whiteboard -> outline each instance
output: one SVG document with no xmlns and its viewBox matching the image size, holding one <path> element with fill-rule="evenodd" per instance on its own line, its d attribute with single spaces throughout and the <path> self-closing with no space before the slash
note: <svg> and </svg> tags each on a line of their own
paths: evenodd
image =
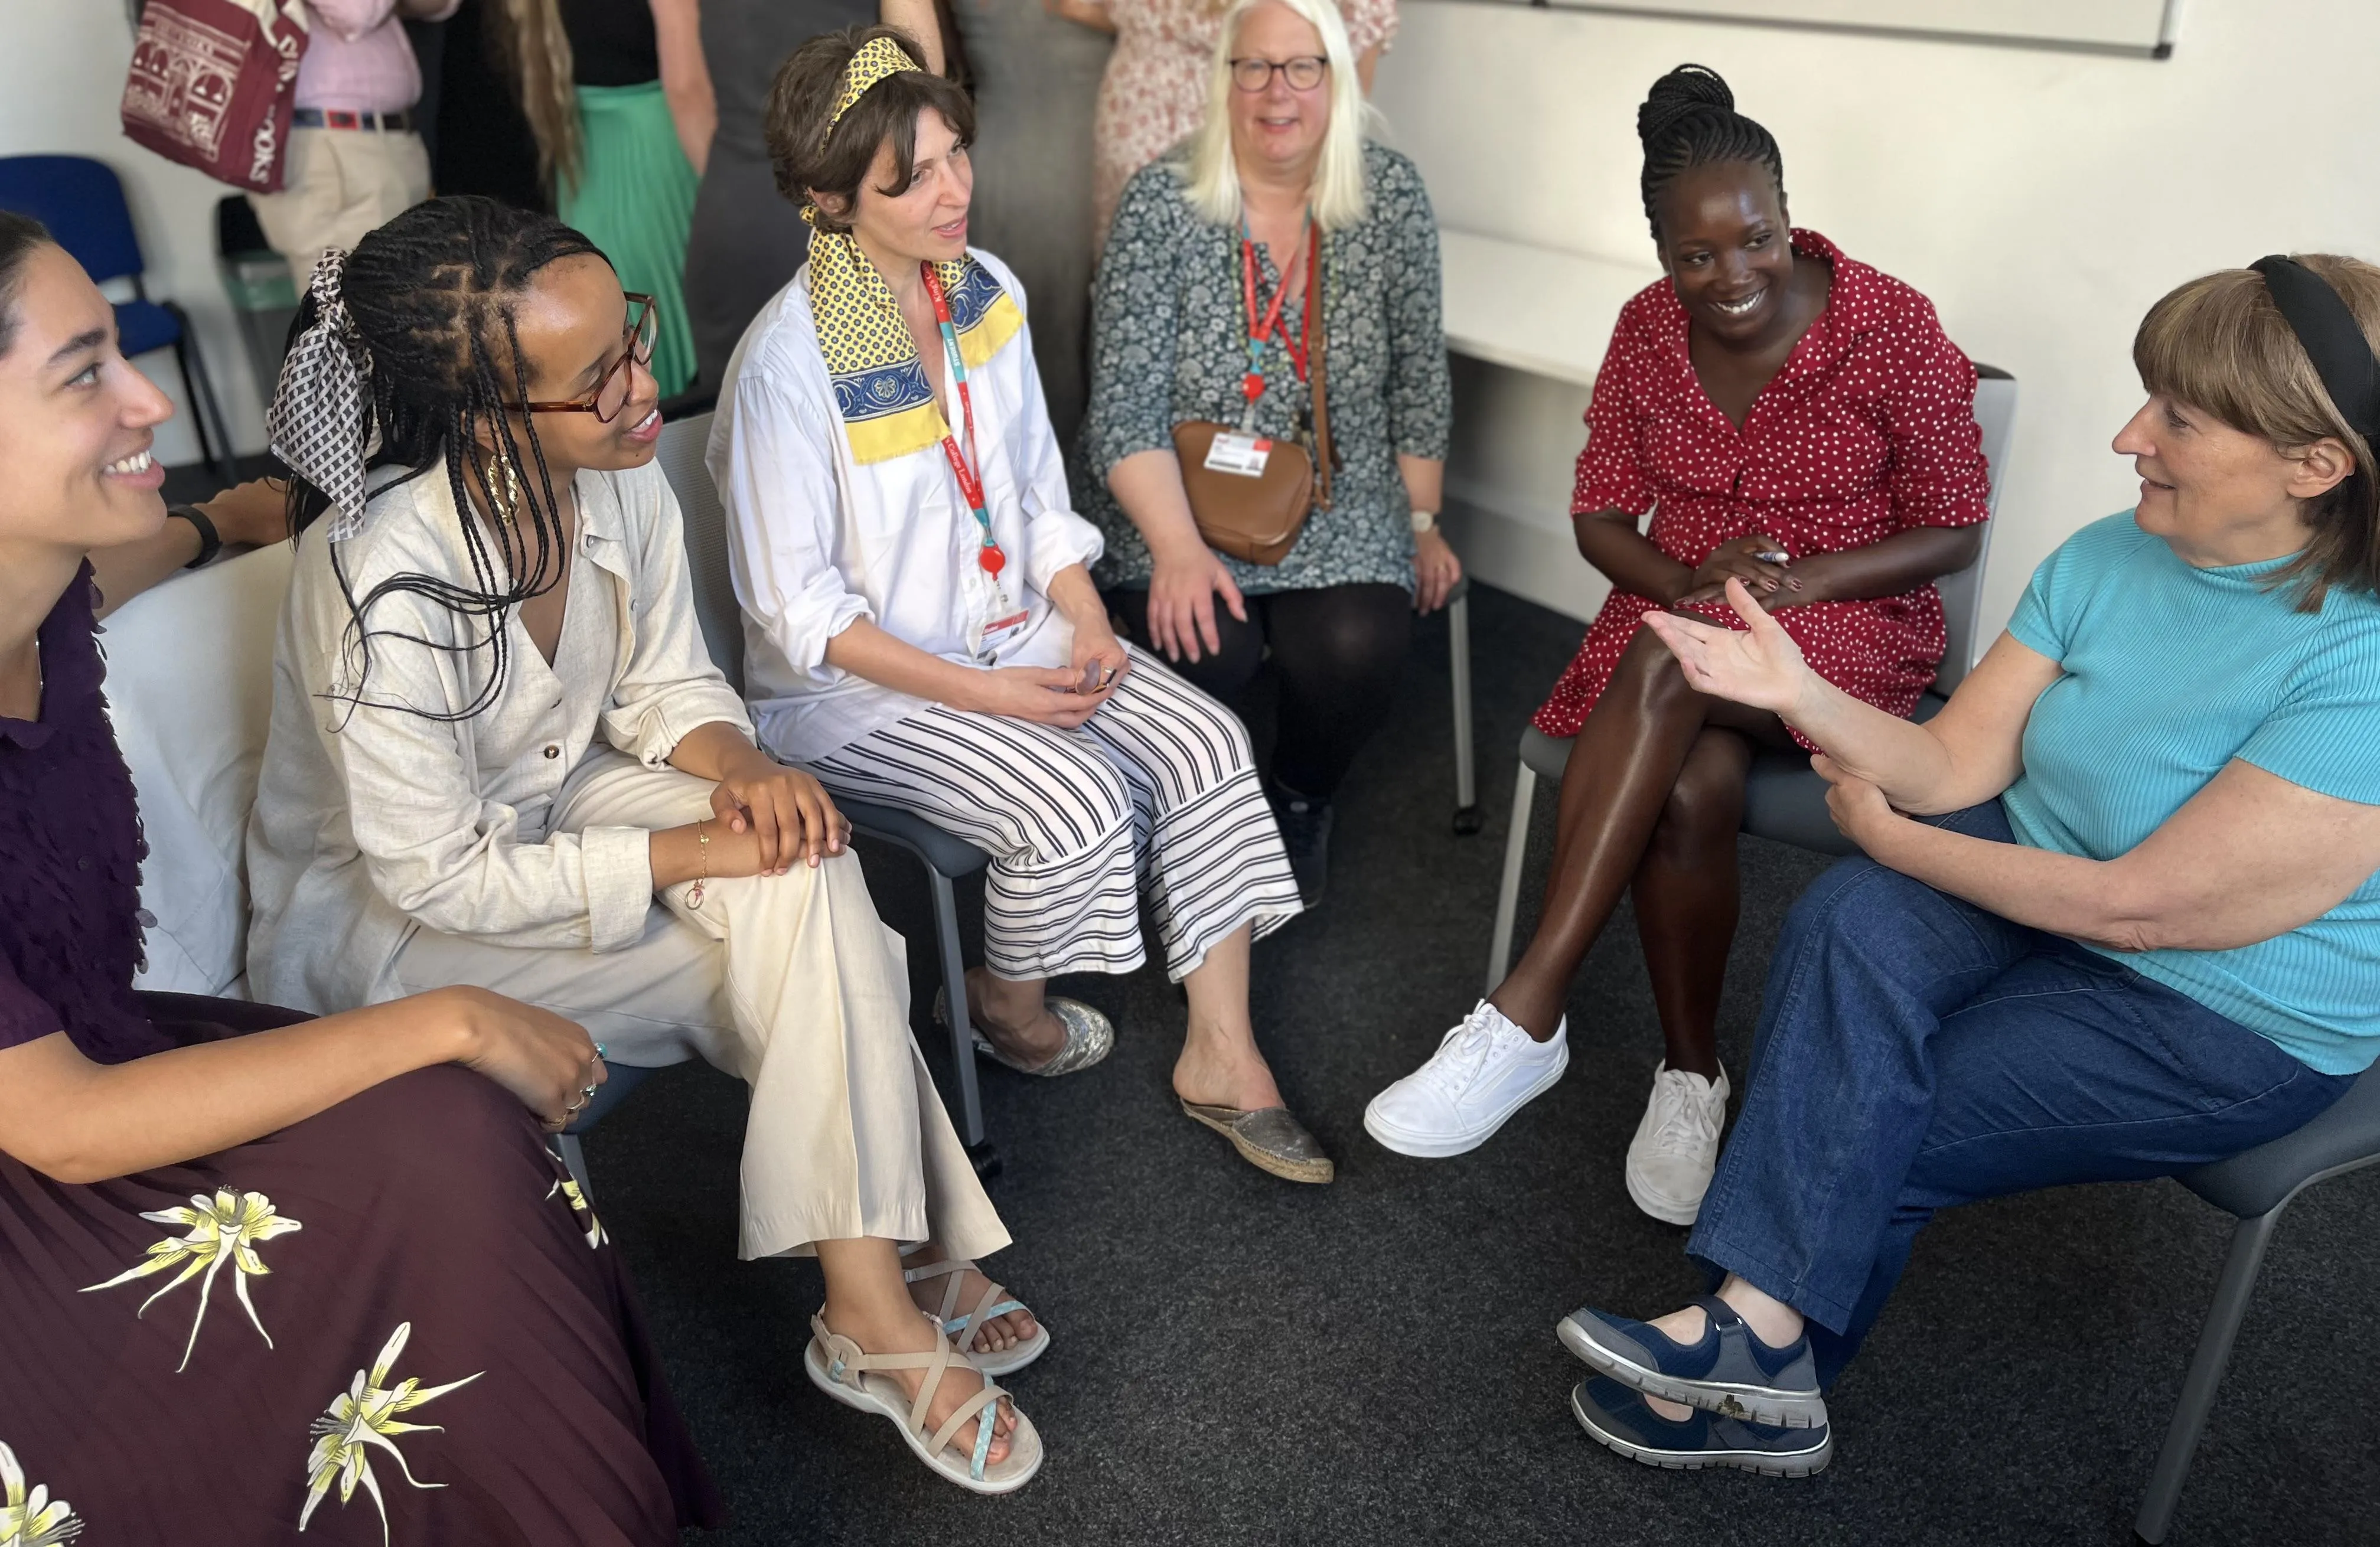
<svg viewBox="0 0 2380 1547">
<path fill-rule="evenodd" d="M 1507 0 L 1546 7 L 1762 25 L 1930 36 L 1957 41 L 2059 47 L 2167 58 L 2174 46 L 2182 0 L 1635 0 L 1632 3 L 1607 3 L 1603 0 Z"/>
</svg>

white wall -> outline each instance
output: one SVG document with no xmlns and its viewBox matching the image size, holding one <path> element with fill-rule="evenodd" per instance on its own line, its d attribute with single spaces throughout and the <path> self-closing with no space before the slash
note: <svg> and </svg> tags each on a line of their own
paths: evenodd
<svg viewBox="0 0 2380 1547">
<path fill-rule="evenodd" d="M 117 114 L 133 41 L 127 11 L 119 0 L 6 0 L 6 48 L 0 48 L 0 155 L 71 152 L 104 161 L 122 177 L 147 266 L 147 284 L 152 298 L 177 300 L 190 314 L 216 391 L 240 452 L 261 450 L 264 440 L 260 395 L 237 335 L 214 259 L 214 206 L 231 188 L 164 160 L 122 137 Z M 137 364 L 176 400 L 179 411 L 159 432 L 158 452 L 170 465 L 196 462 L 200 453 L 171 351 L 158 351 Z"/>
<path fill-rule="evenodd" d="M 2184 279 L 2276 251 L 2330 250 L 2380 260 L 2380 117 L 2373 73 L 2380 56 L 2380 7 L 2362 0 L 2198 0 L 2186 12 L 2174 56 L 2165 61 L 1423 0 L 1405 0 L 1402 36 L 1380 67 L 1376 93 L 1395 143 L 1418 159 L 1444 224 L 1598 256 L 1649 260 L 1633 114 L 1653 79 L 1682 60 L 1714 66 L 1781 143 L 1792 217 L 1932 296 L 1950 334 L 1973 357 L 2010 369 L 2020 384 L 2017 429 L 1985 592 L 1984 639 L 1998 630 L 2038 560 L 2083 523 L 2131 504 L 2137 482 L 2107 443 L 2139 401 L 2128 349 L 2136 322 L 2156 297 Z M 1567 439 L 1527 428 L 1503 434 L 1501 487 L 1532 505 L 1536 533 L 1490 533 L 1493 547 L 1544 555 L 1568 544 L 1560 495 L 1585 431 L 1572 419 Z M 1458 387 L 1537 402 L 1538 412 L 1499 412 L 1499 422 L 1552 423 L 1565 390 L 1463 368 Z M 1467 404 L 1463 438 L 1483 439 Z"/>
</svg>

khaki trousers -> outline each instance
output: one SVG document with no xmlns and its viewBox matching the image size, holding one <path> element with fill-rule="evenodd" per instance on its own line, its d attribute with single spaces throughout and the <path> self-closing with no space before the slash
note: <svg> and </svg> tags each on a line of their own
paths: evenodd
<svg viewBox="0 0 2380 1547">
<path fill-rule="evenodd" d="M 687 906 L 686 883 L 663 890 L 637 945 L 616 952 L 513 947 L 419 927 L 400 949 L 394 970 L 404 993 L 468 984 L 535 1004 L 584 1024 L 619 1064 L 652 1067 L 698 1056 L 748 1082 L 752 1093 L 742 1164 L 741 1256 L 808 1255 L 815 1240 L 873 1237 L 911 1242 L 932 1237 L 953 1257 L 980 1258 L 1010 1242 L 937 1095 L 911 1032 L 905 941 L 877 918 L 858 861 L 847 852 L 813 868 L 798 864 L 786 876 L 710 880 L 700 910 Z M 602 749 L 584 759 L 558 797 L 552 831 L 603 828 L 668 828 L 711 816 L 709 781 Z"/>
<path fill-rule="evenodd" d="M 431 169 L 425 148 L 418 133 L 300 127 L 291 130 L 281 193 L 247 195 L 267 240 L 290 264 L 294 283 L 302 297 L 320 255 L 330 248 L 352 250 L 364 235 L 431 196 Z"/>
</svg>

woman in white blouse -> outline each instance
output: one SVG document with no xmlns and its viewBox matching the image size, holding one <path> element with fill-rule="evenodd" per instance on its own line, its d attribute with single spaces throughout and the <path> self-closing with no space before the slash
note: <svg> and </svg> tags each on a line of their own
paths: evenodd
<svg viewBox="0 0 2380 1547">
<path fill-rule="evenodd" d="M 747 618 L 747 682 L 763 746 L 845 796 L 907 808 L 990 852 L 984 968 L 968 974 L 969 1010 L 984 1054 L 1029 1074 L 1066 1074 L 1104 1058 L 1113 1031 L 1090 1007 L 1044 994 L 1049 977 L 1069 972 L 1131 973 L 1145 961 L 1138 910 L 1145 876 L 1167 971 L 1189 997 L 1188 1035 L 1172 1081 L 1185 1114 L 1223 1134 L 1250 1163 L 1292 1181 L 1328 1182 L 1332 1164 L 1284 1104 L 1254 1038 L 1247 997 L 1250 943 L 1296 913 L 1298 895 L 1242 728 L 1227 710 L 1116 639 L 1086 567 L 1101 551 L 1098 532 L 1074 514 L 1037 376 L 1018 285 L 1003 264 L 966 247 L 972 104 L 954 86 L 918 68 L 902 33 L 877 26 L 812 39 L 780 71 L 767 126 L 780 187 L 815 228 L 808 262 L 749 328 L 727 370 L 709 458 L 729 513 L 734 578 Z"/>
<path fill-rule="evenodd" d="M 1039 1467 L 1039 1439 L 989 1380 L 1038 1357 L 1050 1335 L 967 1261 L 1009 1242 L 927 1077 L 910 1032 L 902 941 L 877 919 L 841 817 L 815 780 L 759 753 L 741 704 L 708 658 L 695 623 L 677 508 L 653 457 L 660 427 L 649 298 L 625 296 L 603 256 L 559 222 L 473 197 L 420 204 L 316 271 L 273 411 L 273 443 L 290 468 L 301 542 L 278 646 L 273 719 L 250 838 L 250 984 L 265 1000 L 331 1012 L 450 984 L 487 987 L 584 1023 L 605 1056 L 637 1066 L 702 1057 L 753 1086 L 743 1162 L 742 1255 L 817 1254 L 827 1288 L 805 1364 L 836 1399 L 893 1417 L 921 1459 L 978 1493 L 1015 1489 Z M 897 1242 L 924 1242 L 906 1275 Z"/>
</svg>

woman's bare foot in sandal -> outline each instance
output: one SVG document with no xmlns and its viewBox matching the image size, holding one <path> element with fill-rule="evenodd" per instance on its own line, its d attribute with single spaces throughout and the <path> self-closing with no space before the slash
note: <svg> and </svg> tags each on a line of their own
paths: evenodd
<svg viewBox="0 0 2380 1547">
<path fill-rule="evenodd" d="M 942 1336 L 931 1318 L 905 1303 L 887 1315 L 872 1316 L 837 1308 L 831 1292 L 828 1305 L 820 1314 L 830 1330 L 858 1344 L 869 1354 L 931 1353 Z M 929 1434 L 985 1387 L 985 1378 L 964 1360 L 953 1358 L 945 1369 L 925 1418 L 924 1430 Z M 998 1406 L 993 1438 L 985 1457 L 988 1466 L 997 1466 L 1007 1458 L 1015 1419 L 1010 1400 L 1003 1396 Z M 928 1373 L 922 1370 L 890 1370 L 880 1373 L 898 1382 L 913 1402 Z M 973 1453 L 980 1420 L 965 1423 L 952 1436 L 950 1446 L 963 1456 Z"/>
<path fill-rule="evenodd" d="M 1066 1049 L 1068 1029 L 1046 1005 L 1046 979 L 1019 983 L 997 978 L 979 966 L 965 973 L 969 1018 L 1005 1055 L 1028 1067 L 1043 1066 Z"/>
<path fill-rule="evenodd" d="M 972 1343 L 974 1349 L 993 1354 L 1002 1353 L 1030 1340 L 1038 1333 L 1038 1323 L 1028 1310 L 1018 1310 L 988 1318 Z M 947 1291 L 948 1277 L 939 1275 L 912 1282 L 908 1287 L 913 1302 L 929 1316 L 940 1314 Z M 968 1314 L 995 1281 L 974 1266 L 962 1270 L 959 1293 L 955 1302 L 960 1315 Z M 948 1255 L 937 1242 L 929 1240 L 903 1255 L 905 1271 L 945 1261 Z"/>
</svg>

